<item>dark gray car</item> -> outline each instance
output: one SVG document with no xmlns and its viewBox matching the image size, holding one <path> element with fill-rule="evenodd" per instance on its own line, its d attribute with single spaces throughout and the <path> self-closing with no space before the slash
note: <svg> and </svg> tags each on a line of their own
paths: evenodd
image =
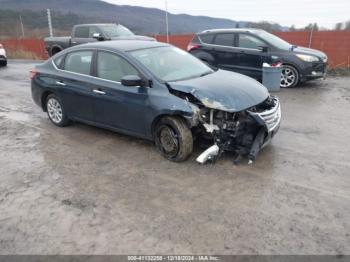
<svg viewBox="0 0 350 262">
<path fill-rule="evenodd" d="M 309 80 L 326 77 L 327 56 L 323 52 L 313 49 L 294 46 L 278 37 L 263 30 L 255 29 L 218 29 L 216 30 L 209 30 L 196 34 L 192 41 L 187 48 L 189 52 L 212 66 L 244 74 L 254 78 L 260 81 L 262 80 L 262 67 L 265 62 L 271 64 L 279 62 L 283 63 L 283 68 L 281 78 L 281 87 L 293 87 L 302 82 Z"/>
<path fill-rule="evenodd" d="M 183 161 L 191 154 L 194 138 L 201 138 L 213 145 L 196 159 L 202 163 L 209 159 L 214 159 L 224 151 L 234 151 L 237 156 L 248 155 L 250 162 L 254 160 L 260 149 L 269 142 L 279 128 L 281 113 L 278 99 L 269 95 L 267 89 L 257 81 L 244 75 L 222 70 L 215 71 L 198 59 L 184 51 L 167 44 L 151 41 L 134 41 L 122 40 L 87 44 L 64 50 L 32 71 L 32 95 L 35 102 L 47 112 L 50 119 L 56 126 L 65 126 L 71 121 L 78 121 L 155 141 L 156 146 L 162 155 L 172 161 Z"/>
<path fill-rule="evenodd" d="M 57 37 L 46 37 L 44 40 L 46 50 L 49 56 L 52 56 L 65 49 L 77 45 L 92 42 L 102 41 L 117 40 L 146 40 L 155 41 L 155 39 L 151 37 L 143 36 L 136 35 L 127 28 L 120 24 L 80 24 L 74 26 L 72 30 L 71 36 Z"/>
</svg>

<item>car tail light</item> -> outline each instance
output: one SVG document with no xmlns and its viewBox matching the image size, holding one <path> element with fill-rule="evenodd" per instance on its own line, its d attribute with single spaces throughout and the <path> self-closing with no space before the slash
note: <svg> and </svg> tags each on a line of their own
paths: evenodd
<svg viewBox="0 0 350 262">
<path fill-rule="evenodd" d="M 199 48 L 200 46 L 199 45 L 190 43 L 187 47 L 187 51 L 191 51 Z"/>
<path fill-rule="evenodd" d="M 30 77 L 29 75 L 31 81 L 36 75 L 38 73 L 36 69 L 34 69 L 30 71 Z"/>
<path fill-rule="evenodd" d="M 282 63 L 280 62 L 274 62 L 270 65 L 273 67 L 278 67 L 282 66 Z"/>
<path fill-rule="evenodd" d="M 3 49 L 3 45 L 1 43 L 0 45 L 0 49 Z"/>
</svg>

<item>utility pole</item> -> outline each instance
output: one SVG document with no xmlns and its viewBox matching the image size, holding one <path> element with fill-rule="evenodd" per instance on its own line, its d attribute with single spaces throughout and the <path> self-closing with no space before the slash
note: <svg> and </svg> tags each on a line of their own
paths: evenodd
<svg viewBox="0 0 350 262">
<path fill-rule="evenodd" d="M 316 24 L 312 24 L 312 25 L 309 38 L 309 46 L 307 47 L 311 48 L 312 43 L 313 33 L 315 25 Z"/>
<path fill-rule="evenodd" d="M 53 37 L 52 23 L 51 18 L 51 14 L 50 9 L 47 9 L 48 22 L 50 37 Z"/>
<path fill-rule="evenodd" d="M 166 20 L 166 33 L 167 43 L 169 43 L 169 31 L 168 16 L 168 11 L 167 0 L 165 0 L 165 4 Z"/>
<path fill-rule="evenodd" d="M 25 37 L 24 32 L 24 28 L 22 18 L 20 14 L 19 18 L 20 18 L 21 29 L 22 35 L 22 39 Z"/>
</svg>

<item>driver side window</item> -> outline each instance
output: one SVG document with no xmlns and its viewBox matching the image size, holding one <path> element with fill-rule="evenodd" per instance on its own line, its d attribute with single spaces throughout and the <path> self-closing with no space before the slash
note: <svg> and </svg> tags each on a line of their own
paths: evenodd
<svg viewBox="0 0 350 262">
<path fill-rule="evenodd" d="M 243 48 L 256 49 L 261 49 L 262 46 L 266 46 L 266 44 L 264 42 L 257 38 L 253 36 L 246 34 L 239 34 L 239 47 Z"/>
<path fill-rule="evenodd" d="M 89 29 L 89 38 L 93 38 L 93 34 L 97 33 L 101 34 L 101 31 L 95 26 L 90 26 Z"/>
<path fill-rule="evenodd" d="M 138 71 L 128 62 L 123 58 L 117 55 L 106 52 L 98 52 L 97 61 L 97 77 L 103 79 L 117 82 L 121 82 L 121 80 L 124 76 L 129 75 L 139 75 Z"/>
</svg>

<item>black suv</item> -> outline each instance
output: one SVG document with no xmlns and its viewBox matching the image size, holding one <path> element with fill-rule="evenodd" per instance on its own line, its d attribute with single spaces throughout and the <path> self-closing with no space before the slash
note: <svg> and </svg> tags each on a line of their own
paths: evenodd
<svg viewBox="0 0 350 262">
<path fill-rule="evenodd" d="M 326 54 L 317 50 L 292 45 L 276 36 L 260 29 L 216 29 L 214 30 L 207 30 L 196 34 L 188 46 L 188 51 L 195 56 L 212 66 L 227 70 L 238 72 L 249 76 L 261 81 L 262 77 L 262 66 L 264 62 L 271 64 L 282 61 L 283 67 L 281 78 L 281 87 L 295 87 L 298 83 L 310 80 L 325 77 L 327 58 Z"/>
</svg>

